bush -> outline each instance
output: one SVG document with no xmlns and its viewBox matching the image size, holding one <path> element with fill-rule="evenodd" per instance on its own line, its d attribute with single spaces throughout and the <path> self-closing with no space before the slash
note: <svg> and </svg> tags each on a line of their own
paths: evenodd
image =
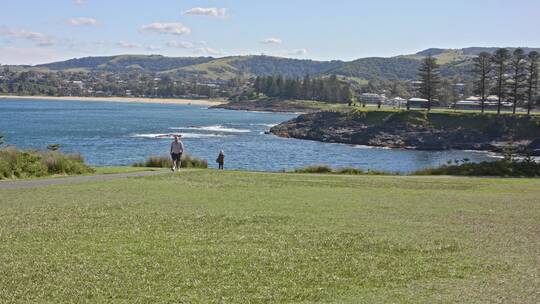
<svg viewBox="0 0 540 304">
<path fill-rule="evenodd" d="M 139 167 L 160 168 L 171 168 L 173 164 L 170 156 L 150 156 L 143 162 L 137 162 L 132 165 L 135 167 Z M 182 157 L 181 168 L 200 168 L 204 169 L 208 168 L 208 161 L 204 160 L 185 154 Z"/>
<path fill-rule="evenodd" d="M 418 171 L 412 174 L 414 175 L 444 175 L 467 176 L 485 176 L 508 177 L 540 177 L 540 164 L 530 160 L 518 161 L 509 161 L 503 160 L 502 161 L 475 163 L 466 163 L 459 165 L 445 165 L 438 168 L 432 168 Z"/>
<path fill-rule="evenodd" d="M 171 168 L 172 166 L 172 161 L 170 157 L 168 156 L 150 156 L 143 162 L 138 162 L 134 163 L 133 167 L 140 167 L 159 168 Z"/>
<path fill-rule="evenodd" d="M 380 171 L 372 170 L 364 171 L 360 169 L 349 167 L 344 168 L 334 169 L 326 165 L 317 165 L 313 166 L 309 166 L 301 168 L 295 169 L 292 173 L 315 174 L 326 174 L 349 175 L 390 175 L 391 173 Z"/>
<path fill-rule="evenodd" d="M 364 174 L 366 173 L 362 170 L 350 167 L 351 168 L 344 168 L 338 169 L 335 173 L 339 174 L 348 175 L 359 175 Z"/>
<path fill-rule="evenodd" d="M 208 162 L 205 160 L 190 156 L 186 154 L 182 156 L 181 168 L 201 168 L 205 169 L 208 168 Z"/>
<path fill-rule="evenodd" d="M 9 147 L 4 149 L 0 150 L 0 179 L 15 178 L 40 177 L 56 174 L 65 174 L 69 175 L 76 174 L 92 173 L 93 169 L 89 167 L 84 163 L 84 159 L 79 155 L 65 155 L 59 152 L 45 152 L 29 150 L 19 150 L 13 147 Z"/>
<path fill-rule="evenodd" d="M 319 174 L 331 173 L 334 171 L 329 166 L 325 165 L 318 165 L 314 166 L 309 166 L 301 168 L 296 169 L 295 168 L 294 173 L 300 173 Z"/>
<path fill-rule="evenodd" d="M 92 173 L 93 169 L 89 168 L 84 162 L 84 158 L 79 154 L 66 155 L 55 151 L 43 153 L 43 157 L 42 162 L 47 168 L 48 172 L 51 174 L 79 174 Z"/>
</svg>

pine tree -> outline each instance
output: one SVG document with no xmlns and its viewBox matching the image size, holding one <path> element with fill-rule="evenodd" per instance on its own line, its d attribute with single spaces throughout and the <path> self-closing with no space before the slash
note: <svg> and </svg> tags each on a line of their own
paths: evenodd
<svg viewBox="0 0 540 304">
<path fill-rule="evenodd" d="M 474 60 L 474 71 L 476 75 L 476 92 L 480 95 L 481 99 L 481 112 L 484 113 L 485 107 L 485 103 L 487 95 L 489 91 L 490 85 L 490 76 L 492 68 L 492 63 L 491 54 L 485 52 L 481 52 Z"/>
<path fill-rule="evenodd" d="M 270 86 L 268 92 L 268 96 L 272 97 L 276 97 L 279 96 L 280 90 L 280 86 L 278 83 L 278 78 L 276 77 L 270 77 Z"/>
<path fill-rule="evenodd" d="M 292 98 L 297 99 L 309 99 L 303 94 L 302 93 L 302 82 L 298 79 L 294 79 L 293 83 L 292 84 Z"/>
<path fill-rule="evenodd" d="M 313 98 L 313 96 L 312 83 L 309 75 L 306 75 L 304 78 L 302 85 L 302 94 L 306 100 L 309 100 Z"/>
<path fill-rule="evenodd" d="M 431 110 L 432 102 L 438 98 L 440 82 L 439 67 L 437 63 L 435 58 L 428 56 L 423 61 L 419 69 L 418 73 L 419 79 L 422 83 L 420 86 L 419 91 L 421 97 L 428 100 L 428 111 Z"/>
<path fill-rule="evenodd" d="M 283 93 L 285 89 L 285 83 L 284 78 L 282 75 L 278 75 L 276 78 L 276 90 L 275 97 L 282 96 Z"/>
<path fill-rule="evenodd" d="M 254 83 L 254 89 L 257 95 L 259 95 L 263 90 L 262 81 L 263 81 L 260 76 L 257 76 Z"/>
<path fill-rule="evenodd" d="M 513 114 L 516 114 L 516 110 L 518 103 L 524 99 L 525 95 L 525 90 L 527 86 L 526 61 L 526 56 L 522 48 L 517 48 L 513 53 L 510 64 L 511 78 L 512 82 L 510 86 L 511 91 L 510 96 L 513 103 Z"/>
<path fill-rule="evenodd" d="M 492 57 L 492 62 L 493 66 L 494 78 L 496 83 L 495 90 L 496 95 L 497 93 L 498 99 L 497 114 L 499 115 L 501 112 L 502 101 L 503 101 L 506 94 L 505 86 L 508 60 L 510 59 L 510 54 L 507 49 L 501 48 L 503 49 L 498 49 Z"/>
<path fill-rule="evenodd" d="M 352 102 L 353 96 L 352 91 L 349 84 L 347 83 L 343 84 L 340 91 L 340 100 L 343 102 L 348 104 L 348 106 L 352 106 Z"/>
<path fill-rule="evenodd" d="M 536 96 L 538 91 L 539 79 L 540 54 L 539 52 L 533 51 L 528 54 L 528 64 L 527 71 L 528 75 L 527 106 L 527 114 L 530 115 L 533 105 L 534 99 Z"/>
</svg>

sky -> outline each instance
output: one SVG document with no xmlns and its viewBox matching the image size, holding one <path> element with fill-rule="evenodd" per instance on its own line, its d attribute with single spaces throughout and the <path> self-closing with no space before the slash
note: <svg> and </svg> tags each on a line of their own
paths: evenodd
<svg viewBox="0 0 540 304">
<path fill-rule="evenodd" d="M 373 56 L 384 57 L 415 53 L 426 48 L 458 48 L 474 46 L 504 47 L 517 46 L 540 47 L 540 0 L 457 0 L 447 1 L 425 0 L 377 0 L 373 1 L 353 0 L 272 0 L 154 0 L 150 1 L 118 0 L 0 0 L 0 64 L 35 64 L 82 57 L 124 54 L 159 54 L 169 56 L 205 56 L 220 57 L 236 55 L 260 54 L 296 58 L 320 60 L 350 60 Z"/>
</svg>

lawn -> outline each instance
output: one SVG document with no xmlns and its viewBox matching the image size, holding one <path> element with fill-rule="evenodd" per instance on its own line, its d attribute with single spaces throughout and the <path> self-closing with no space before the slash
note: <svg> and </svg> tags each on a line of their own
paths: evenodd
<svg viewBox="0 0 540 304">
<path fill-rule="evenodd" d="M 152 171 L 156 171 L 161 170 L 163 169 L 155 168 L 140 167 L 120 166 L 111 166 L 109 167 L 94 167 L 93 169 L 95 170 L 95 174 L 111 174 L 130 173 L 139 172 Z"/>
<path fill-rule="evenodd" d="M 0 190 L 0 302 L 39 303 L 79 302 L 164 303 L 516 303 L 539 303 L 540 296 L 540 179 L 486 179 L 445 177 L 339 176 L 221 172 L 210 170 L 189 170 L 175 174 L 74 185 L 36 188 L 31 191 Z"/>
</svg>

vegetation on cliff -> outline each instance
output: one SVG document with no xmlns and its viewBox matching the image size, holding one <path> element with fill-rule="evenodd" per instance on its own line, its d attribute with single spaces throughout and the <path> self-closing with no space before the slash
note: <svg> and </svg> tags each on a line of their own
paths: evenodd
<svg viewBox="0 0 540 304">
<path fill-rule="evenodd" d="M 424 150 L 470 149 L 502 152 L 506 143 L 511 142 L 515 145 L 518 152 L 540 155 L 540 116 L 519 116 L 456 112 L 396 111 L 372 111 L 352 110 L 350 111 L 327 111 L 302 115 L 292 120 L 283 123 L 272 128 L 271 132 L 278 136 L 329 142 Z"/>
</svg>

